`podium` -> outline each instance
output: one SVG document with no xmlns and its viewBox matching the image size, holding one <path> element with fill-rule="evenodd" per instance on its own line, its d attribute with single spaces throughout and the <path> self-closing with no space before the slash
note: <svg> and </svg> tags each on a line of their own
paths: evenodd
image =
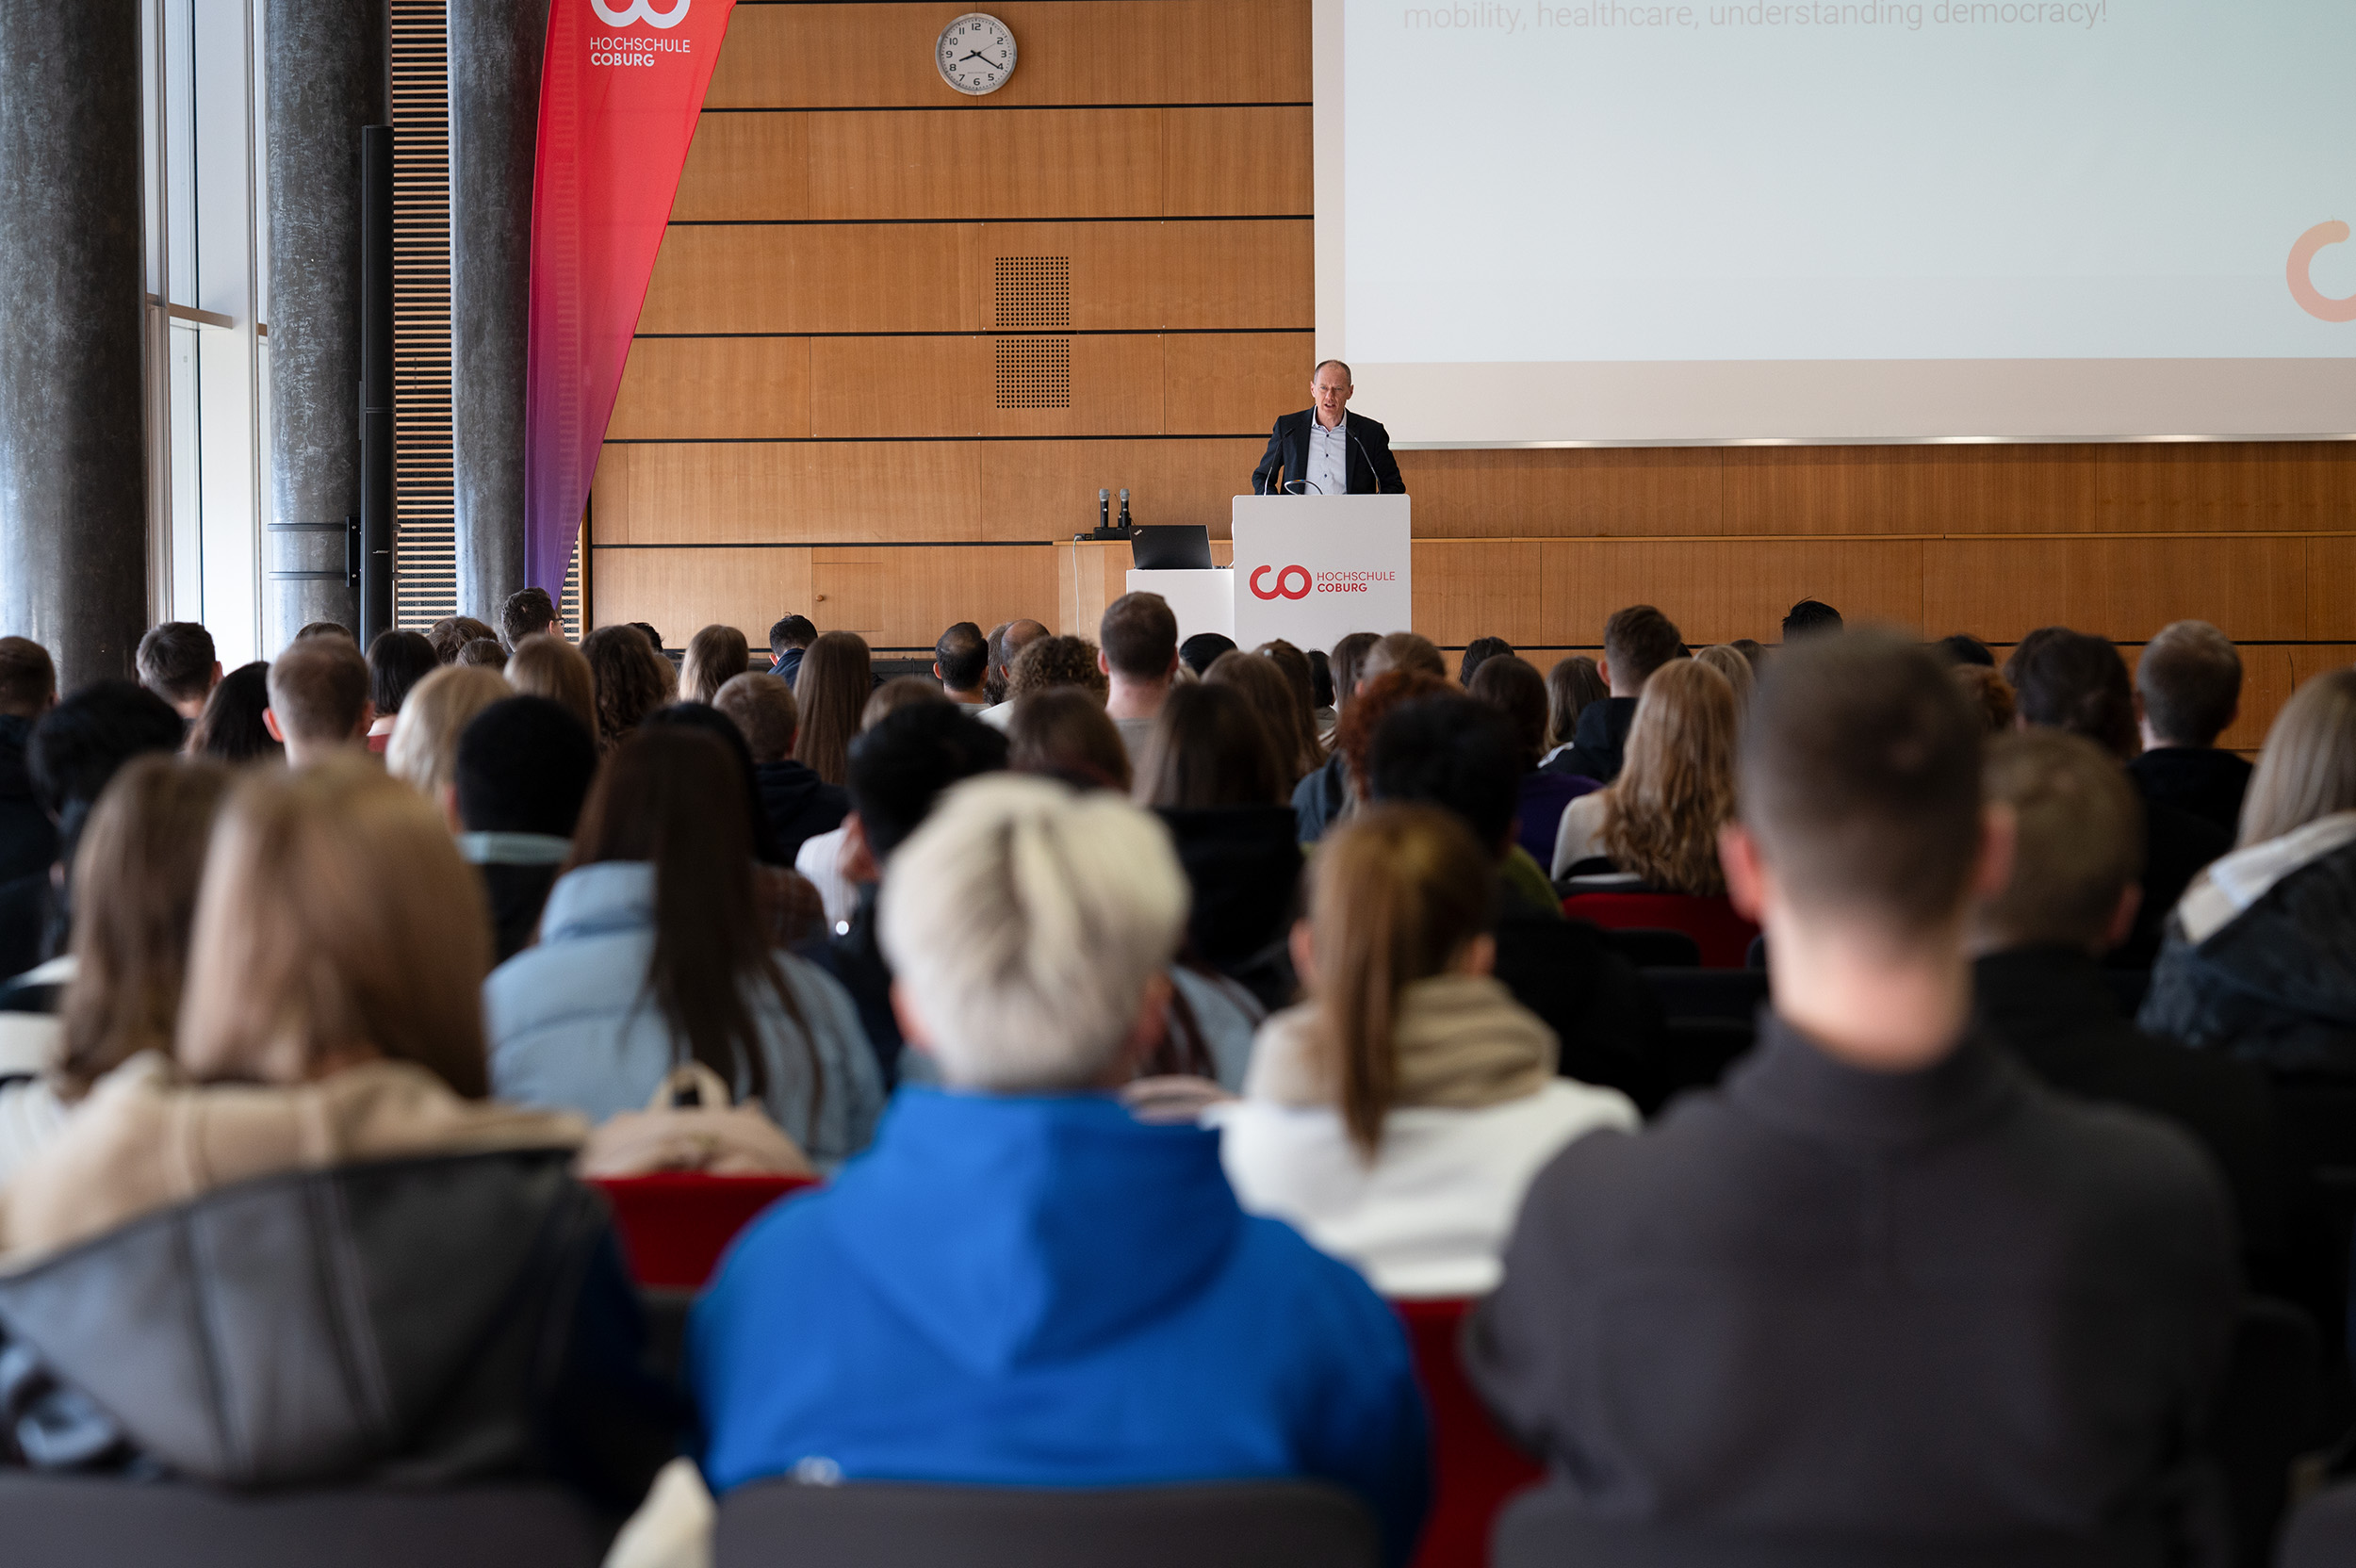
<svg viewBox="0 0 2356 1568">
<path fill-rule="evenodd" d="M 1280 638 L 1302 648 L 1328 648 L 1352 631 L 1386 633 L 1413 629 L 1411 498 L 1401 494 L 1353 496 L 1237 496 L 1232 504 L 1235 639 L 1245 649 Z"/>
</svg>

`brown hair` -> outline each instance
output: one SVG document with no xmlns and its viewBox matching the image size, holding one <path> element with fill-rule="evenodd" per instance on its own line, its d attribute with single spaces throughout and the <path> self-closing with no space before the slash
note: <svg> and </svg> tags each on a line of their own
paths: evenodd
<svg viewBox="0 0 2356 1568">
<path fill-rule="evenodd" d="M 499 637 L 496 629 L 481 620 L 466 616 L 450 616 L 434 622 L 425 633 L 441 662 L 448 664 L 455 662 L 460 652 L 468 643 L 486 638 L 496 641 Z"/>
<path fill-rule="evenodd" d="M 1628 736 L 1623 771 L 1605 792 L 1599 843 L 1615 865 L 1663 890 L 1704 896 L 1719 896 L 1726 890 L 1717 845 L 1718 830 L 1735 815 L 1735 772 L 1741 711 L 1732 686 L 1718 670 L 1695 661 L 1679 660 L 1664 666 L 1647 681 Z"/>
<path fill-rule="evenodd" d="M 185 749 L 188 755 L 209 757 L 231 764 L 256 760 L 284 760 L 284 745 L 270 735 L 262 717 L 269 701 L 266 662 L 255 661 L 227 673 L 212 691 L 201 714 L 190 729 Z"/>
<path fill-rule="evenodd" d="M 370 669 L 354 642 L 348 637 L 316 636 L 295 640 L 268 668 L 267 682 L 270 709 L 286 739 L 320 743 L 335 743 L 355 738 L 370 695 Z"/>
<path fill-rule="evenodd" d="M 1186 685 L 1172 690 L 1157 714 L 1137 773 L 1135 796 L 1139 805 L 1163 808 L 1189 809 L 1284 804 L 1281 764 L 1265 725 L 1252 703 L 1235 687 L 1222 683 Z"/>
<path fill-rule="evenodd" d="M 2163 628 L 2145 647 L 2135 669 L 2135 688 L 2143 700 L 2143 712 L 2156 740 L 2170 745 L 2206 747 L 2232 723 L 2237 711 L 2243 682 L 2243 665 L 2234 645 L 2215 626 L 2198 620 L 2182 620 Z"/>
<path fill-rule="evenodd" d="M 1400 631 L 1378 638 L 1363 656 L 1359 673 L 1362 682 L 1390 671 L 1403 669 L 1447 678 L 1448 671 L 1444 656 L 1431 640 L 1412 631 Z"/>
<path fill-rule="evenodd" d="M 798 710 L 791 686 L 779 677 L 763 672 L 749 672 L 733 677 L 717 691 L 712 704 L 740 728 L 756 765 L 783 761 L 790 756 L 798 726 Z"/>
<path fill-rule="evenodd" d="M 1285 799 L 1301 779 L 1322 765 L 1323 756 L 1294 686 L 1275 662 L 1261 654 L 1232 650 L 1216 660 L 1203 677 L 1205 685 L 1231 687 L 1250 703 L 1268 734 L 1280 767 L 1279 781 Z"/>
<path fill-rule="evenodd" d="M 939 682 L 922 677 L 902 676 L 884 682 L 870 694 L 860 710 L 859 727 L 861 734 L 891 714 L 905 708 L 925 704 L 955 706 Z"/>
<path fill-rule="evenodd" d="M 45 707 L 56 693 L 55 665 L 45 647 L 23 636 L 0 636 L 0 714 L 32 718 Z"/>
<path fill-rule="evenodd" d="M 142 1050 L 171 1051 L 182 993 L 201 878 L 216 815 L 229 792 L 233 775 L 220 762 L 149 755 L 127 761 L 110 782 L 85 826 L 74 861 L 72 943 L 76 969 L 60 1004 L 63 1042 L 57 1071 L 64 1099 L 78 1100 L 95 1081 Z"/>
<path fill-rule="evenodd" d="M 710 704 L 725 682 L 749 669 L 749 644 L 742 631 L 732 627 L 715 624 L 702 628 L 690 638 L 679 674 L 680 700 Z"/>
<path fill-rule="evenodd" d="M 1312 869 L 1311 915 L 1318 1023 L 1336 1084 L 1342 1120 L 1362 1157 L 1372 1160 L 1396 1095 L 1398 1076 L 1396 1032 L 1402 992 L 1409 984 L 1443 973 L 1469 942 L 1494 927 L 1497 878 L 1494 864 L 1455 814 L 1428 805 L 1370 804 L 1323 839 Z"/>
<path fill-rule="evenodd" d="M 2046 627 L 2026 634 L 2004 663 L 2003 673 L 2014 689 L 2018 717 L 2029 725 L 2061 729 L 2090 739 L 2122 760 L 2134 758 L 2139 749 L 2131 682 L 2123 659 L 2108 640 L 2059 627 Z"/>
<path fill-rule="evenodd" d="M 1493 654 L 1480 663 L 1468 686 L 1468 695 L 1499 710 L 1512 723 L 1523 755 L 1523 771 L 1534 771 L 1544 754 L 1549 705 L 1546 680 L 1531 663 L 1512 653 Z"/>
<path fill-rule="evenodd" d="M 1099 638 L 1104 656 L 1111 670 L 1132 680 L 1159 680 L 1170 676 L 1179 647 L 1178 620 L 1162 595 L 1132 591 L 1113 600 L 1100 619 Z"/>
<path fill-rule="evenodd" d="M 531 636 L 548 634 L 558 620 L 558 611 L 553 599 L 546 589 L 530 585 L 509 596 L 500 608 L 500 638 L 512 651 Z"/>
<path fill-rule="evenodd" d="M 1381 639 L 1377 634 L 1363 631 L 1347 634 L 1334 644 L 1329 654 L 1329 662 L 1333 687 L 1333 705 L 1337 713 L 1346 710 L 1355 696 L 1357 684 L 1364 676 L 1366 657 Z"/>
<path fill-rule="evenodd" d="M 528 635 L 517 643 L 505 666 L 505 678 L 517 694 L 539 696 L 557 702 L 575 717 L 594 739 L 600 731 L 596 679 L 581 650 L 561 637 L 545 632 Z"/>
<path fill-rule="evenodd" d="M 1951 673 L 1958 687 L 1982 719 L 1986 732 L 1991 736 L 2013 728 L 2016 710 L 2014 693 L 2008 681 L 1992 666 L 1973 664 L 1954 665 Z"/>
<path fill-rule="evenodd" d="M 140 639 L 134 658 L 140 683 L 171 702 L 200 701 L 208 694 L 217 656 L 214 640 L 206 628 L 195 622 L 166 622 L 150 629 Z"/>
<path fill-rule="evenodd" d="M 480 878 L 462 859 L 438 812 L 357 752 L 294 773 L 264 769 L 246 775 L 228 801 L 216 830 L 198 899 L 175 1054 L 195 1079 L 292 1083 L 321 1076 L 359 1057 L 415 1062 L 471 1099 L 488 1093 L 480 991 L 494 950 Z"/>
<path fill-rule="evenodd" d="M 2283 835 L 2325 815 L 2356 808 L 2356 669 L 2341 668 L 2315 677 L 2300 686 L 2284 705 L 2271 726 L 2244 800 L 2237 843 L 2245 847 Z"/>
<path fill-rule="evenodd" d="M 818 635 L 805 651 L 797 671 L 794 690 L 800 719 L 794 756 L 831 785 L 845 783 L 849 743 L 859 733 L 862 713 L 873 691 L 872 664 L 867 643 L 854 632 L 831 631 Z"/>
<path fill-rule="evenodd" d="M 1618 684 L 1641 688 L 1654 672 L 1680 657 L 1684 649 L 1679 630 L 1661 611 L 1649 605 L 1638 605 L 1618 610 L 1608 618 L 1603 634 L 1605 661 L 1615 674 Z"/>
<path fill-rule="evenodd" d="M 1981 773 L 1987 799 L 2011 807 L 2018 833 L 2010 880 L 2001 894 L 1982 902 L 1975 920 L 1983 939 L 2003 947 L 2059 943 L 2091 955 L 2098 954 L 2123 890 L 2141 875 L 2144 857 L 2143 809 L 2138 795 L 2116 760 L 2087 740 L 2051 729 L 2006 733 L 1988 743 Z"/>
<path fill-rule="evenodd" d="M 1410 668 L 1391 670 L 1374 678 L 1337 726 L 1333 748 L 1344 757 L 1354 785 L 1361 796 L 1368 792 L 1370 754 L 1375 736 L 1384 719 L 1399 707 L 1421 697 L 1456 691 L 1443 672 Z"/>
<path fill-rule="evenodd" d="M 1303 731 L 1315 744 L 1317 735 L 1315 668 L 1305 653 L 1287 641 L 1277 639 L 1259 645 L 1253 652 L 1272 662 L 1284 677 L 1293 693 L 1299 718 Z M 1323 758 L 1321 749 L 1316 757 L 1316 762 L 1321 765 Z"/>
<path fill-rule="evenodd" d="M 461 647 L 452 663 L 459 666 L 503 670 L 508 655 L 506 647 L 495 638 L 478 638 L 470 641 Z"/>
<path fill-rule="evenodd" d="M 439 808 L 442 788 L 455 781 L 458 742 L 468 722 L 489 706 L 515 694 L 500 673 L 484 667 L 454 665 L 438 669 L 411 691 L 397 720 L 384 757 L 388 773 L 415 788 Z"/>
<path fill-rule="evenodd" d="M 1583 655 L 1573 655 L 1557 662 L 1548 672 L 1546 681 L 1548 710 L 1545 746 L 1549 750 L 1572 743 L 1579 714 L 1592 703 L 1608 699 L 1610 690 L 1602 678 L 1595 661 Z"/>
<path fill-rule="evenodd" d="M 1131 763 L 1120 731 L 1101 702 L 1085 691 L 1070 687 L 1056 687 L 1030 694 L 1014 702 L 1007 726 L 1008 765 L 1016 771 L 1055 776 L 1071 782 L 1126 793 L 1131 787 Z"/>
<path fill-rule="evenodd" d="M 1028 694 L 1058 686 L 1077 687 L 1094 694 L 1102 700 L 1109 692 L 1109 680 L 1098 667 L 1096 645 L 1077 636 L 1052 634 L 1039 637 L 1023 645 L 1008 666 L 1007 698 L 1012 701 Z"/>
<path fill-rule="evenodd" d="M 610 749 L 637 727 L 642 719 L 667 701 L 670 678 L 667 661 L 634 625 L 617 624 L 596 628 L 582 641 L 579 647 L 594 677 L 597 710 L 597 733 L 601 745 Z"/>
</svg>

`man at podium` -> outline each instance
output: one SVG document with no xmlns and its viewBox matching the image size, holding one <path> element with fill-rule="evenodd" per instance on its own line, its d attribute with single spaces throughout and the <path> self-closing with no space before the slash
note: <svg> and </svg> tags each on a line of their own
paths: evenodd
<svg viewBox="0 0 2356 1568">
<path fill-rule="evenodd" d="M 1313 407 L 1278 417 L 1265 453 L 1253 474 L 1254 495 L 1405 494 L 1405 489 L 1383 426 L 1368 418 L 1345 414 L 1352 390 L 1350 367 L 1337 360 L 1326 360 L 1316 366 L 1311 385 Z"/>
</svg>

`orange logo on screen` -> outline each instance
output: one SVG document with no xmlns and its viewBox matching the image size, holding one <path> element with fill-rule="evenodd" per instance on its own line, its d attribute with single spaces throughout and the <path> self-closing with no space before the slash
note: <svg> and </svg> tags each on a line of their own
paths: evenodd
<svg viewBox="0 0 2356 1568">
<path fill-rule="evenodd" d="M 1299 599 L 1307 596 L 1312 586 L 1312 578 L 1307 569 L 1298 564 L 1285 565 L 1281 571 L 1265 564 L 1252 571 L 1247 584 L 1257 598 L 1270 600 L 1280 596 L 1289 599 Z M 1261 580 L 1275 570 L 1275 586 L 1265 590 Z M 1290 586 L 1297 574 L 1299 588 Z"/>
<path fill-rule="evenodd" d="M 2335 300 L 2318 293 L 2311 279 L 2313 258 L 2325 247 L 2344 242 L 2350 238 L 2350 227 L 2344 221 L 2331 220 L 2315 226 L 2300 237 L 2290 254 L 2287 270 L 2288 286 L 2295 301 L 2305 313 L 2328 322 L 2342 323 L 2356 321 L 2356 297 Z"/>
</svg>

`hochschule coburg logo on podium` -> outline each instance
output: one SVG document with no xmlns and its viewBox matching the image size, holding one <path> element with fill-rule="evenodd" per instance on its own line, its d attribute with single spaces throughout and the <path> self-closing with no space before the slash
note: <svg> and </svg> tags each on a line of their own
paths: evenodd
<svg viewBox="0 0 2356 1568">
<path fill-rule="evenodd" d="M 692 0 L 679 0 L 667 10 L 656 9 L 651 0 L 635 0 L 618 8 L 610 7 L 601 0 L 591 0 L 591 7 L 597 16 L 609 26 L 621 28 L 641 21 L 657 29 L 668 29 L 684 21 L 692 6 Z"/>
<path fill-rule="evenodd" d="M 1271 600 L 1280 597 L 1296 600 L 1307 596 L 1314 583 L 1310 571 L 1299 564 L 1291 564 L 1279 569 L 1264 564 L 1252 573 L 1248 580 L 1250 591 L 1259 599 Z M 1263 583 L 1273 572 L 1274 587 L 1264 587 Z"/>
</svg>

